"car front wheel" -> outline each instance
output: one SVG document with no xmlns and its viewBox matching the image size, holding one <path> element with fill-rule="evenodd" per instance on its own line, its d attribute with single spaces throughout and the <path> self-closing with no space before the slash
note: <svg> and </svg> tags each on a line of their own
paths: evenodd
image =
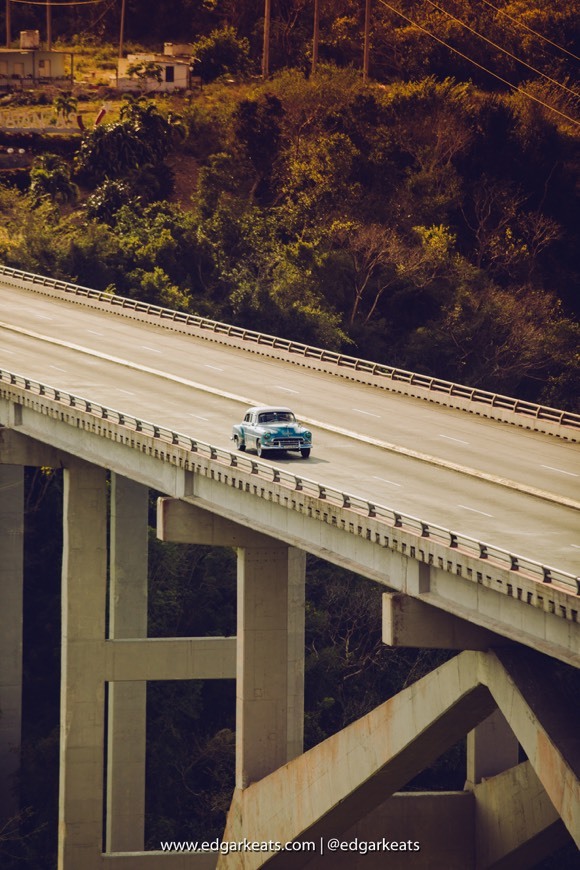
<svg viewBox="0 0 580 870">
<path fill-rule="evenodd" d="M 263 449 L 261 442 L 258 440 L 256 443 L 256 449 L 258 457 L 262 457 L 264 452 Z"/>
<path fill-rule="evenodd" d="M 301 455 L 303 459 L 308 459 L 311 451 L 310 448 L 304 448 L 300 450 Z"/>
</svg>

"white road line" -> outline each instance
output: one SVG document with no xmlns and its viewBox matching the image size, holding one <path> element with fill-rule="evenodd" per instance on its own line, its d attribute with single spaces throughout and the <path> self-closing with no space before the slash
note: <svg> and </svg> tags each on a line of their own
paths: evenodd
<svg viewBox="0 0 580 870">
<path fill-rule="evenodd" d="M 439 437 L 459 443 L 467 445 L 469 445 L 470 442 L 449 436 L 444 435 L 439 433 L 438 437 Z"/>
<path fill-rule="evenodd" d="M 134 392 L 132 392 L 125 390 L 121 388 L 118 388 L 118 392 L 120 392 L 129 395 L 135 395 Z"/>
<path fill-rule="evenodd" d="M 194 414 L 190 414 L 188 415 L 196 419 L 208 422 L 208 418 Z"/>
<path fill-rule="evenodd" d="M 204 367 L 214 370 L 222 372 L 224 369 L 219 367 L 207 364 L 205 364 Z"/>
<path fill-rule="evenodd" d="M 158 353 L 158 354 L 162 353 L 162 351 L 157 349 L 152 348 L 147 346 L 141 346 L 142 349 L 145 349 L 151 352 Z"/>
<path fill-rule="evenodd" d="M 55 369 L 62 372 L 66 372 L 67 370 L 58 366 L 53 365 L 49 365 L 50 368 Z"/>
<path fill-rule="evenodd" d="M 103 335 L 103 333 L 89 329 L 87 332 L 94 335 L 101 336 Z"/>
<path fill-rule="evenodd" d="M 488 517 L 493 518 L 493 515 L 474 509 L 470 507 L 459 504 L 458 507 L 461 507 L 460 508 L 468 511 L 477 513 Z"/>
<path fill-rule="evenodd" d="M 281 390 L 290 393 L 294 394 L 298 394 L 299 391 L 292 389 L 280 386 L 276 386 L 275 389 Z"/>
<path fill-rule="evenodd" d="M 381 481 L 394 486 L 398 487 L 402 486 L 401 484 L 385 479 L 381 477 L 375 476 L 373 476 L 373 479 Z"/>
<path fill-rule="evenodd" d="M 4 349 L 3 348 L 2 353 L 12 355 L 16 354 L 15 353 L 15 352 L 10 350 Z"/>
<path fill-rule="evenodd" d="M 361 414 L 374 417 L 378 419 L 381 419 L 380 415 L 379 415 L 359 409 L 356 408 L 352 408 L 353 411 L 357 413 L 361 413 Z"/>
<path fill-rule="evenodd" d="M 541 467 L 550 470 L 554 471 L 571 476 L 577 477 L 580 475 L 565 470 L 550 466 L 545 465 L 541 465 Z"/>
<path fill-rule="evenodd" d="M 53 318 L 54 317 L 50 316 L 44 314 L 33 312 L 31 312 L 34 317 L 42 319 L 52 320 Z"/>
<path fill-rule="evenodd" d="M 580 549 L 580 545 L 574 544 L 569 545 L 573 548 L 578 549 Z"/>
</svg>

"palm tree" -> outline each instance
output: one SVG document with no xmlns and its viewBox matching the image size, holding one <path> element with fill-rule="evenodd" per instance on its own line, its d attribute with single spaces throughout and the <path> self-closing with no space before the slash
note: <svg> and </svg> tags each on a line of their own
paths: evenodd
<svg viewBox="0 0 580 870">
<path fill-rule="evenodd" d="M 62 204 L 74 202 L 78 195 L 78 188 L 71 179 L 69 166 L 60 156 L 52 154 L 47 154 L 36 158 L 30 173 L 30 184 L 29 193 L 36 206 L 44 199 L 49 198 L 54 202 Z"/>
<path fill-rule="evenodd" d="M 70 93 L 60 92 L 55 98 L 53 103 L 57 118 L 62 115 L 63 121 L 66 123 L 72 113 L 76 111 L 78 103 L 77 99 Z"/>
</svg>

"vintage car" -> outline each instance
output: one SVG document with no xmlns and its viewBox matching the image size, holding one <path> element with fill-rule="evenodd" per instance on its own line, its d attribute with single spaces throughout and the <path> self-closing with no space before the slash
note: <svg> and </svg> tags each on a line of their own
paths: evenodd
<svg viewBox="0 0 580 870">
<path fill-rule="evenodd" d="M 268 406 L 250 408 L 245 415 L 242 423 L 234 425 L 232 438 L 238 450 L 255 449 L 260 457 L 266 452 L 275 450 L 298 451 L 305 460 L 309 457 L 312 445 L 312 433 L 298 423 L 294 414 L 289 408 Z"/>
</svg>

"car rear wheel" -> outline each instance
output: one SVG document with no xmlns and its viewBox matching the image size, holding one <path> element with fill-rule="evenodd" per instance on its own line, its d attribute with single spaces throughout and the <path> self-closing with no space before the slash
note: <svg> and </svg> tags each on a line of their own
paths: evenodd
<svg viewBox="0 0 580 870">
<path fill-rule="evenodd" d="M 300 450 L 301 455 L 303 459 L 308 459 L 311 451 L 310 448 L 304 448 Z"/>
<path fill-rule="evenodd" d="M 245 443 L 241 441 L 237 435 L 234 436 L 234 440 L 235 448 L 240 451 L 244 452 L 246 448 Z"/>
</svg>

